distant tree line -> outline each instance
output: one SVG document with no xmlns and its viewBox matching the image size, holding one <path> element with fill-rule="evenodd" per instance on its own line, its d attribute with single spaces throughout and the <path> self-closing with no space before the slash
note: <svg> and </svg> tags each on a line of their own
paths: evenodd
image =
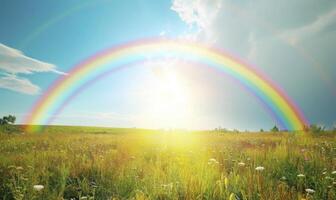
<svg viewBox="0 0 336 200">
<path fill-rule="evenodd" d="M 308 126 L 305 126 L 303 131 L 314 134 L 325 133 L 327 132 L 332 133 L 336 133 L 336 124 L 332 127 L 328 129 L 324 126 L 315 124 L 312 124 Z M 214 129 L 215 132 L 230 133 L 239 133 L 242 132 L 236 129 L 231 130 L 229 129 L 219 127 Z M 274 132 L 272 133 L 281 132 L 285 132 L 288 130 L 280 130 L 275 124 L 269 131 L 262 129 L 259 130 L 259 132 Z M 245 132 L 251 132 L 247 130 L 246 130 Z"/>
</svg>

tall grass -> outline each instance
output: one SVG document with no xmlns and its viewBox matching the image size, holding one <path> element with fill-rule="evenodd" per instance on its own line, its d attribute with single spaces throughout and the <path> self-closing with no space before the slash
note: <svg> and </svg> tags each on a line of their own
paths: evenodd
<svg viewBox="0 0 336 200">
<path fill-rule="evenodd" d="M 313 199 L 336 199 L 336 140 L 334 135 L 320 136 L 312 136 L 305 134 L 289 134 L 285 133 L 269 134 L 246 134 L 199 132 L 186 133 L 166 132 L 131 129 L 110 129 L 67 127 L 49 127 L 44 134 L 30 134 L 16 135 L 0 134 L 0 199 L 7 199 L 187 199 L 246 199 L 253 200 L 262 199 L 266 200 Z M 34 185 L 42 185 L 45 187 L 39 191 L 34 189 Z M 256 170 L 257 166 L 265 168 L 263 170 Z"/>
</svg>

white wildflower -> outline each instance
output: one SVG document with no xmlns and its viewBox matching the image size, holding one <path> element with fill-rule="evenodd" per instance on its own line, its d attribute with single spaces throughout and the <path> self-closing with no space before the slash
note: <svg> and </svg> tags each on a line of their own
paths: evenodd
<svg viewBox="0 0 336 200">
<path fill-rule="evenodd" d="M 309 194 L 313 194 L 315 191 L 315 190 L 308 188 L 304 190 Z"/>
<path fill-rule="evenodd" d="M 35 185 L 33 186 L 34 190 L 39 191 L 43 190 L 44 188 L 44 186 L 42 185 Z"/>
<path fill-rule="evenodd" d="M 239 162 L 238 165 L 240 167 L 244 167 L 245 165 L 245 163 L 243 162 Z"/>
<path fill-rule="evenodd" d="M 302 178 L 306 177 L 305 176 L 304 174 L 298 174 L 297 177 Z"/>
<path fill-rule="evenodd" d="M 254 169 L 258 171 L 263 171 L 265 168 L 261 166 L 259 166 Z"/>
</svg>

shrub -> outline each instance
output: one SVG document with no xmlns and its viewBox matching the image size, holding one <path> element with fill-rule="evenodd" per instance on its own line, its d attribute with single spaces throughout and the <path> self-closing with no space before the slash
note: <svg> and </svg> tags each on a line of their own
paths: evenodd
<svg viewBox="0 0 336 200">
<path fill-rule="evenodd" d="M 311 124 L 309 128 L 309 131 L 312 133 L 316 134 L 321 133 L 325 131 L 325 127 L 319 125 L 313 124 Z"/>
<path fill-rule="evenodd" d="M 275 125 L 271 130 L 271 132 L 278 132 L 279 130 L 279 128 Z"/>
</svg>

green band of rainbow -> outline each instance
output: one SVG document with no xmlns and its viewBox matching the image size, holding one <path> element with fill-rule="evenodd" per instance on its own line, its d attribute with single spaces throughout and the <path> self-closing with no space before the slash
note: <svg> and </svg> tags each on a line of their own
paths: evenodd
<svg viewBox="0 0 336 200">
<path fill-rule="evenodd" d="M 233 77 L 241 82 L 246 86 L 267 105 L 271 111 L 280 120 L 285 129 L 292 130 L 303 130 L 308 123 L 300 110 L 278 86 L 271 81 L 263 74 L 255 68 L 221 51 L 202 44 L 183 40 L 175 40 L 169 39 L 155 38 L 151 39 L 140 40 L 113 47 L 94 55 L 75 66 L 67 75 L 59 78 L 43 95 L 32 108 L 31 113 L 25 121 L 26 126 L 28 132 L 33 132 L 39 129 L 37 125 L 45 124 L 52 113 L 78 88 L 85 83 L 91 78 L 106 72 L 112 68 L 131 63 L 144 61 L 149 58 L 172 58 L 195 62 L 213 67 Z"/>
</svg>

